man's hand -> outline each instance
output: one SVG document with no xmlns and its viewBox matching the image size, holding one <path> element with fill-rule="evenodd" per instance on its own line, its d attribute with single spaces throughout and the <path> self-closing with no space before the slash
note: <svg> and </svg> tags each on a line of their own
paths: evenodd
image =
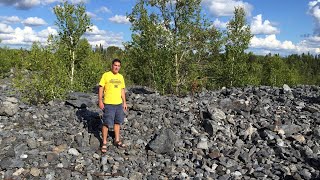
<svg viewBox="0 0 320 180">
<path fill-rule="evenodd" d="M 123 103 L 123 110 L 126 111 L 127 111 L 126 97 L 125 95 L 125 91 L 124 87 L 121 91 L 121 96 Z"/>
<path fill-rule="evenodd" d="M 99 101 L 99 107 L 102 111 L 104 108 L 104 103 L 101 101 L 103 100 Z"/>
<path fill-rule="evenodd" d="M 124 111 L 127 111 L 127 105 L 125 101 L 123 104 L 123 107 Z"/>
<path fill-rule="evenodd" d="M 102 111 L 104 108 L 104 104 L 102 100 L 103 97 L 104 87 L 100 86 L 99 87 L 98 99 L 99 107 Z"/>
</svg>

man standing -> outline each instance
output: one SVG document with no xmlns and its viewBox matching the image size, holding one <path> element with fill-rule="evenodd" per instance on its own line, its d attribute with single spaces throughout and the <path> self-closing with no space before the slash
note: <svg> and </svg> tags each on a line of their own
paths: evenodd
<svg viewBox="0 0 320 180">
<path fill-rule="evenodd" d="M 101 152 L 105 153 L 107 150 L 107 141 L 108 129 L 113 126 L 115 135 L 114 141 L 114 145 L 118 147 L 126 147 L 120 140 L 120 126 L 124 121 L 124 113 L 127 109 L 125 94 L 125 84 L 123 76 L 119 72 L 121 65 L 121 61 L 118 59 L 114 59 L 112 62 L 112 66 L 111 71 L 104 73 L 100 81 L 99 86 L 99 92 L 98 96 L 99 104 L 99 108 L 103 111 L 102 136 L 102 143 Z"/>
</svg>

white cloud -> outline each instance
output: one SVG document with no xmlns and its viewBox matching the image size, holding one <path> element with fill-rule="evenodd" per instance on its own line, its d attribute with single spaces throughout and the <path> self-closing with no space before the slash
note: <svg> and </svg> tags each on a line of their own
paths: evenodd
<svg viewBox="0 0 320 180">
<path fill-rule="evenodd" d="M 14 35 L 13 34 L 9 34 L 3 33 L 0 32 L 0 36 L 1 42 L 0 44 L 3 45 L 11 45 L 13 44 L 9 44 L 5 41 L 9 40 L 8 41 L 14 38 Z M 19 45 L 19 44 L 20 43 L 16 44 Z"/>
<path fill-rule="evenodd" d="M 251 12 L 253 8 L 254 7 L 250 4 L 249 3 L 237 0 L 203 0 L 202 2 L 204 5 L 204 7 L 208 7 L 210 12 L 214 15 L 217 16 L 233 16 L 233 14 L 235 7 L 243 7 L 248 16 L 251 16 Z"/>
<path fill-rule="evenodd" d="M 61 3 L 64 1 L 62 0 L 0 0 L 0 5 L 11 6 L 13 6 L 18 9 L 21 9 L 25 10 L 30 9 L 39 5 L 46 5 L 51 4 L 57 2 Z M 77 4 L 81 2 L 87 3 L 90 0 L 68 0 L 73 4 Z"/>
<path fill-rule="evenodd" d="M 87 0 L 69 0 L 72 2 L 70 3 L 77 4 L 82 3 L 80 2 L 86 3 L 89 1 Z"/>
<path fill-rule="evenodd" d="M 295 45 L 290 41 L 284 41 L 282 42 L 278 40 L 275 34 L 271 34 L 273 35 L 267 35 L 263 38 L 258 38 L 260 37 L 255 36 L 251 39 L 250 46 L 251 49 L 260 49 L 262 53 L 263 52 L 275 52 L 285 54 L 299 53 L 298 54 L 302 53 L 306 53 L 311 52 L 309 53 L 315 54 L 320 53 L 320 49 L 318 44 L 320 44 L 320 37 L 314 37 L 306 39 L 300 42 Z"/>
<path fill-rule="evenodd" d="M 40 0 L 21 0 L 23 1 L 18 1 L 16 7 L 19 9 L 29 9 L 40 4 Z"/>
<path fill-rule="evenodd" d="M 121 48 L 123 47 L 122 42 L 124 42 L 123 34 L 119 33 L 108 32 L 104 30 L 100 30 L 97 26 L 93 26 L 91 27 L 92 31 L 91 32 L 87 32 L 85 33 L 85 37 L 87 38 L 90 44 L 94 47 L 97 45 L 102 45 L 105 47 L 112 46 L 116 46 Z"/>
<path fill-rule="evenodd" d="M 277 39 L 275 34 L 271 34 L 273 35 L 266 35 L 265 38 L 259 38 L 255 36 L 251 39 L 250 46 L 254 48 L 270 49 L 279 50 L 279 49 L 286 50 L 291 50 L 295 49 L 295 47 L 291 41 L 286 41 L 282 42 L 278 40 Z"/>
<path fill-rule="evenodd" d="M 214 26 L 218 28 L 225 29 L 227 26 L 227 22 L 221 22 L 217 17 L 213 23 Z"/>
<path fill-rule="evenodd" d="M 89 17 L 94 18 L 97 16 L 97 15 L 91 12 L 87 11 L 86 13 Z"/>
<path fill-rule="evenodd" d="M 17 23 L 21 21 L 19 17 L 15 16 L 0 16 L 0 18 L 3 24 L 4 23 L 8 24 Z"/>
<path fill-rule="evenodd" d="M 51 4 L 57 2 L 62 2 L 62 0 L 43 0 L 40 2 L 44 5 Z"/>
<path fill-rule="evenodd" d="M 300 53 L 305 52 L 309 52 L 313 53 L 320 54 L 320 45 L 319 47 L 320 41 L 320 36 L 313 36 L 315 37 L 311 37 L 307 38 L 302 41 L 298 43 L 297 47 L 297 51 Z"/>
<path fill-rule="evenodd" d="M 1 5 L 12 6 L 16 7 L 18 9 L 29 9 L 38 5 L 40 5 L 40 0 L 0 0 L 0 3 Z"/>
<path fill-rule="evenodd" d="M 51 27 L 46 27 L 48 28 L 41 31 L 38 33 L 39 37 L 47 39 L 49 35 L 57 35 L 58 34 L 57 30 Z"/>
<path fill-rule="evenodd" d="M 97 11 L 99 13 L 111 13 L 111 10 L 104 6 L 100 7 Z"/>
<path fill-rule="evenodd" d="M 130 24 L 129 19 L 125 16 L 120 15 L 116 15 L 114 16 L 110 18 L 109 17 L 109 21 L 119 24 Z"/>
<path fill-rule="evenodd" d="M 319 45 L 320 41 L 320 36 L 312 36 L 314 37 L 310 37 L 306 39 L 309 43 L 310 44 L 315 45 Z"/>
<path fill-rule="evenodd" d="M 91 29 L 91 31 L 86 32 L 86 34 L 91 35 L 106 35 L 106 31 L 102 30 L 101 30 L 95 25 L 94 25 L 90 27 Z"/>
<path fill-rule="evenodd" d="M 313 1 L 309 2 L 309 14 L 313 17 L 315 22 L 314 35 L 320 36 L 320 0 L 316 0 L 318 1 Z"/>
<path fill-rule="evenodd" d="M 22 22 L 24 25 L 29 26 L 40 26 L 48 24 L 41 18 L 35 17 L 30 17 L 28 18 Z"/>
<path fill-rule="evenodd" d="M 43 45 L 47 45 L 47 39 L 50 34 L 56 35 L 58 34 L 57 30 L 53 27 L 48 27 L 38 32 L 31 28 L 33 27 L 25 26 L 23 29 L 18 27 L 14 29 L 10 26 L 6 24 L 0 23 L 0 33 L 1 45 L 5 45 L 13 47 L 30 47 L 33 42 L 39 42 Z M 84 37 L 88 39 L 89 43 L 94 47 L 100 44 L 106 47 L 111 46 L 115 46 L 123 48 L 122 42 L 124 42 L 124 38 L 122 33 L 115 33 L 103 30 L 101 30 L 96 26 L 91 26 L 92 32 L 86 32 Z"/>
<path fill-rule="evenodd" d="M 51 4 L 56 2 L 61 3 L 65 2 L 63 1 L 65 0 L 41 0 L 41 4 L 46 5 Z M 90 0 L 69 0 L 70 3 L 74 4 L 78 4 L 82 2 L 85 3 L 86 3 Z"/>
<path fill-rule="evenodd" d="M 263 21 L 262 20 L 262 15 L 260 14 L 256 16 L 254 16 L 252 21 L 250 27 L 251 25 L 251 32 L 254 34 L 277 34 L 281 32 L 277 29 L 277 28 L 272 25 L 270 21 L 267 20 Z"/>
<path fill-rule="evenodd" d="M 87 11 L 86 14 L 92 19 L 101 21 L 99 20 L 103 20 L 103 18 L 99 17 L 94 13 Z"/>
<path fill-rule="evenodd" d="M 39 41 L 39 39 L 36 35 L 36 34 L 32 29 L 31 27 L 25 27 L 24 29 L 16 28 L 13 33 L 9 34 L 0 34 L 0 38 L 4 40 L 0 43 L 2 44 L 9 45 L 31 45 L 33 41 Z"/>
<path fill-rule="evenodd" d="M 1 33 L 5 34 L 9 34 L 14 32 L 14 29 L 10 26 L 6 24 L 0 23 L 0 35 Z"/>
<path fill-rule="evenodd" d="M 32 28 L 27 26 L 22 29 L 20 28 L 19 27 L 13 30 L 10 26 L 7 28 L 11 30 L 7 32 L 0 32 L 1 45 L 18 46 L 28 46 L 32 45 L 33 42 L 39 42 L 42 44 L 46 44 L 47 40 L 49 34 L 54 34 L 55 36 L 58 32 L 54 29 L 50 27 L 39 32 L 34 31 Z M 1 28 L 1 23 L 0 26 Z"/>
</svg>

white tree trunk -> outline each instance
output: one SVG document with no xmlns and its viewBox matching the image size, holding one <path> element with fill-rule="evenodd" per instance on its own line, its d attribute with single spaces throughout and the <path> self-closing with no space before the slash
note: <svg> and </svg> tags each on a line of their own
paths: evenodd
<svg viewBox="0 0 320 180">
<path fill-rule="evenodd" d="M 235 61 L 234 63 L 234 57 L 232 57 L 231 70 L 231 83 L 230 81 L 231 88 L 233 86 L 234 74 L 234 65 Z"/>
<path fill-rule="evenodd" d="M 175 69 L 176 81 L 175 92 L 177 95 L 179 88 L 180 81 L 179 83 L 180 80 L 179 79 L 179 65 L 178 56 L 179 55 L 175 54 Z"/>
<path fill-rule="evenodd" d="M 76 52 L 72 51 L 72 55 L 71 68 L 71 75 L 70 79 L 71 83 L 71 87 L 73 87 L 73 79 L 74 75 L 75 61 L 75 53 Z"/>
</svg>

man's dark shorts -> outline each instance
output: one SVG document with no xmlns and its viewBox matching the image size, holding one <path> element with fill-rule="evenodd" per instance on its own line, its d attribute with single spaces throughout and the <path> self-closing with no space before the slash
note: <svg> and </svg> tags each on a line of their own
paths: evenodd
<svg viewBox="0 0 320 180">
<path fill-rule="evenodd" d="M 103 116 L 102 121 L 103 125 L 107 125 L 109 127 L 113 127 L 115 123 L 116 124 L 122 124 L 124 121 L 124 113 L 122 104 L 116 105 L 105 104 L 104 107 L 103 112 Z"/>
</svg>

